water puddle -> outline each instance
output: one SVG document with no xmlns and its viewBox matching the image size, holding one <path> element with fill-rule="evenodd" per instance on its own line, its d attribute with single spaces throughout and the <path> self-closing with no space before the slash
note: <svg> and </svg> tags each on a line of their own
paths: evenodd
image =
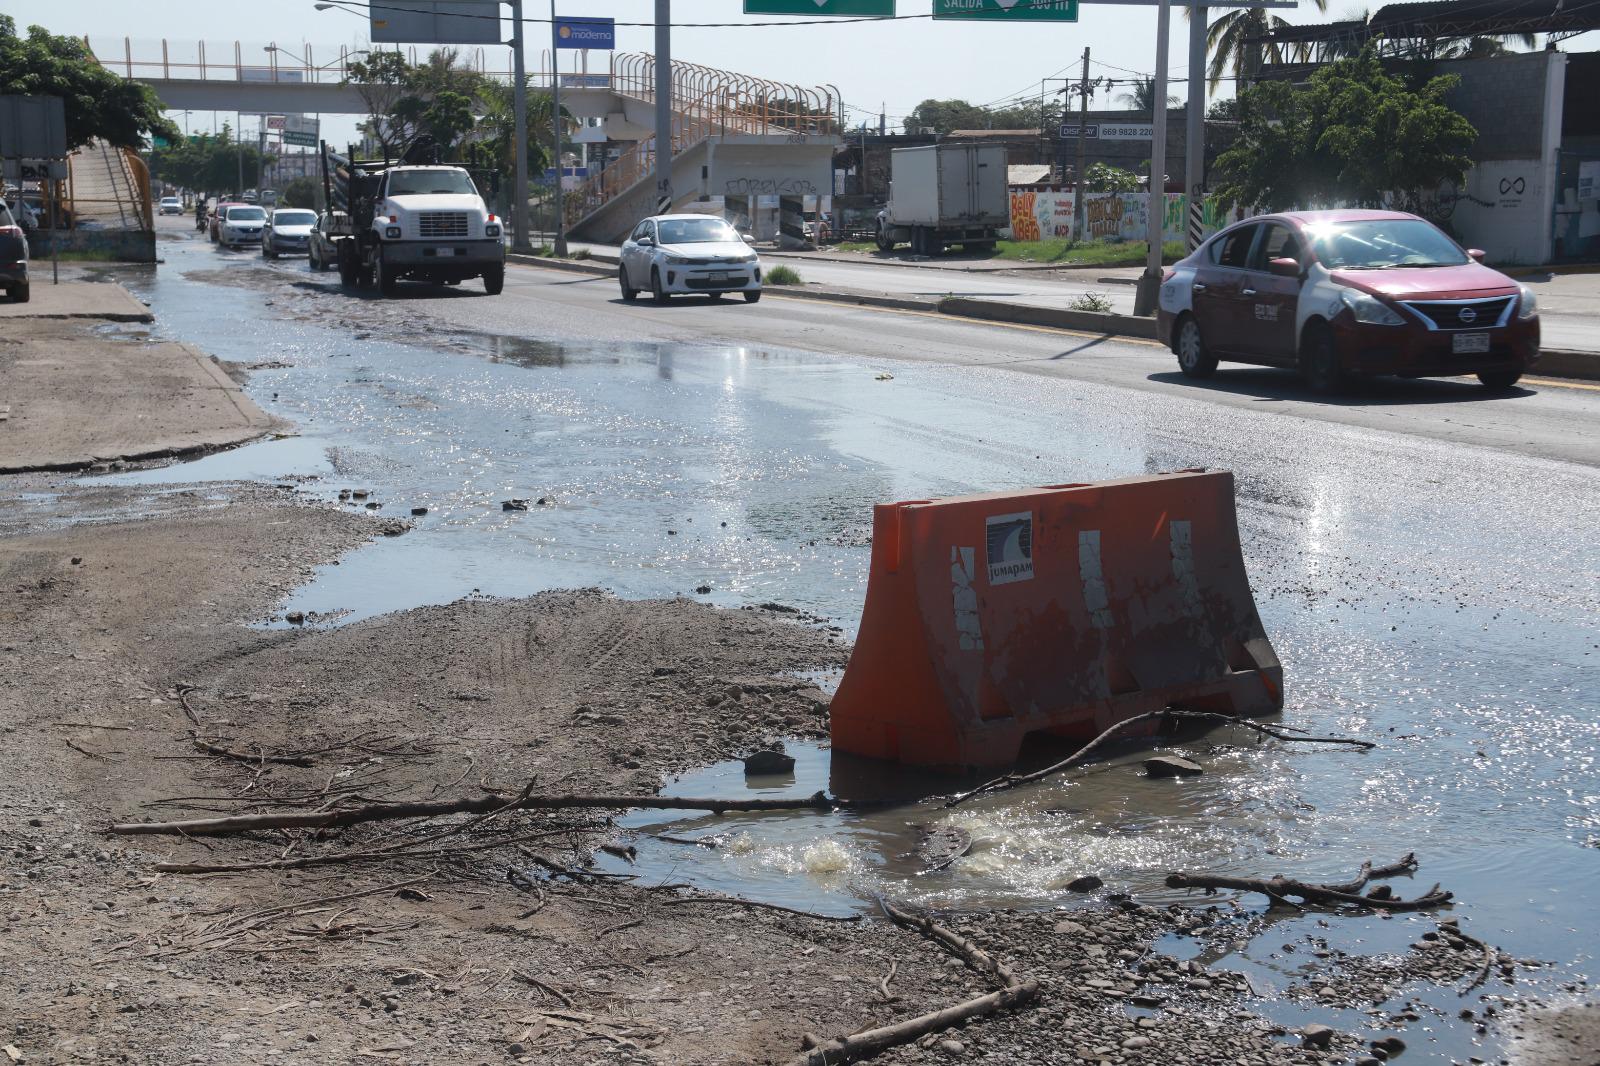
<svg viewBox="0 0 1600 1066">
<path fill-rule="evenodd" d="M 246 445 L 188 461 L 104 475 L 80 478 L 77 484 L 90 486 L 166 485 L 250 481 L 272 482 L 287 479 L 308 480 L 332 474 L 335 470 L 328 457 L 329 443 L 320 438 L 286 437 Z"/>
</svg>

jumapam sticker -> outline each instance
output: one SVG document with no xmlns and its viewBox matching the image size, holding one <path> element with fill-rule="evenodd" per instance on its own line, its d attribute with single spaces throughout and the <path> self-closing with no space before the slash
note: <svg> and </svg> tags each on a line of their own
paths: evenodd
<svg viewBox="0 0 1600 1066">
<path fill-rule="evenodd" d="M 988 582 L 995 585 L 1033 579 L 1033 558 L 1032 513 L 1024 513 L 991 516 L 986 519 L 986 543 Z"/>
</svg>

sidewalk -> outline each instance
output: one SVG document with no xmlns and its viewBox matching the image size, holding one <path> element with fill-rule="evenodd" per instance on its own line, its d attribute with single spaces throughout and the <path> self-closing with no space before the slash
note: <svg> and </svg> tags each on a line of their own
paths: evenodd
<svg viewBox="0 0 1600 1066">
<path fill-rule="evenodd" d="M 79 469 L 99 462 L 159 458 L 199 453 L 244 443 L 270 432 L 275 423 L 250 400 L 214 359 L 187 345 L 106 338 L 92 332 L 96 323 L 111 320 L 152 320 L 146 308 L 118 285 L 75 283 L 35 287 L 35 300 L 26 305 L 0 304 L 0 374 L 0 473 Z M 38 298 L 52 292 L 57 305 Z"/>
</svg>

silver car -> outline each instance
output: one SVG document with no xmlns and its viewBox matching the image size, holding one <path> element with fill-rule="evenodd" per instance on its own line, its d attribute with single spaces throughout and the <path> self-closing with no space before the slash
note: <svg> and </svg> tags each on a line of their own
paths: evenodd
<svg viewBox="0 0 1600 1066">
<path fill-rule="evenodd" d="M 649 290 L 657 303 L 665 303 L 672 294 L 703 294 L 719 300 L 724 293 L 737 292 L 750 304 L 759 301 L 762 287 L 761 268 L 757 254 L 749 245 L 753 238 L 742 236 L 721 217 L 699 214 L 656 215 L 641 221 L 621 247 L 618 278 L 623 299 L 632 301 L 640 290 Z"/>
<path fill-rule="evenodd" d="M 262 235 L 262 254 L 264 258 L 275 259 L 281 255 L 308 255 L 311 232 L 316 222 L 316 214 L 309 209 L 293 208 L 280 208 L 269 213 Z"/>
</svg>

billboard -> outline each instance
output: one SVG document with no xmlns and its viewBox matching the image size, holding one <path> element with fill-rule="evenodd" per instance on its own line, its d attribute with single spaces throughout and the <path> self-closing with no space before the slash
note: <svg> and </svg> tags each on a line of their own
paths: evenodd
<svg viewBox="0 0 1600 1066">
<path fill-rule="evenodd" d="M 9 158 L 29 157 L 42 159 L 63 158 L 67 155 L 64 102 L 61 97 L 43 96 L 0 95 L 0 155 Z"/>
<path fill-rule="evenodd" d="M 500 0 L 385 0 L 384 4 L 370 6 L 370 41 L 377 43 L 500 44 L 502 40 L 500 24 Z"/>
<path fill-rule="evenodd" d="M 558 49 L 602 49 L 609 50 L 615 48 L 615 27 L 613 19 L 597 17 L 557 17 L 555 24 L 555 44 Z"/>
</svg>

